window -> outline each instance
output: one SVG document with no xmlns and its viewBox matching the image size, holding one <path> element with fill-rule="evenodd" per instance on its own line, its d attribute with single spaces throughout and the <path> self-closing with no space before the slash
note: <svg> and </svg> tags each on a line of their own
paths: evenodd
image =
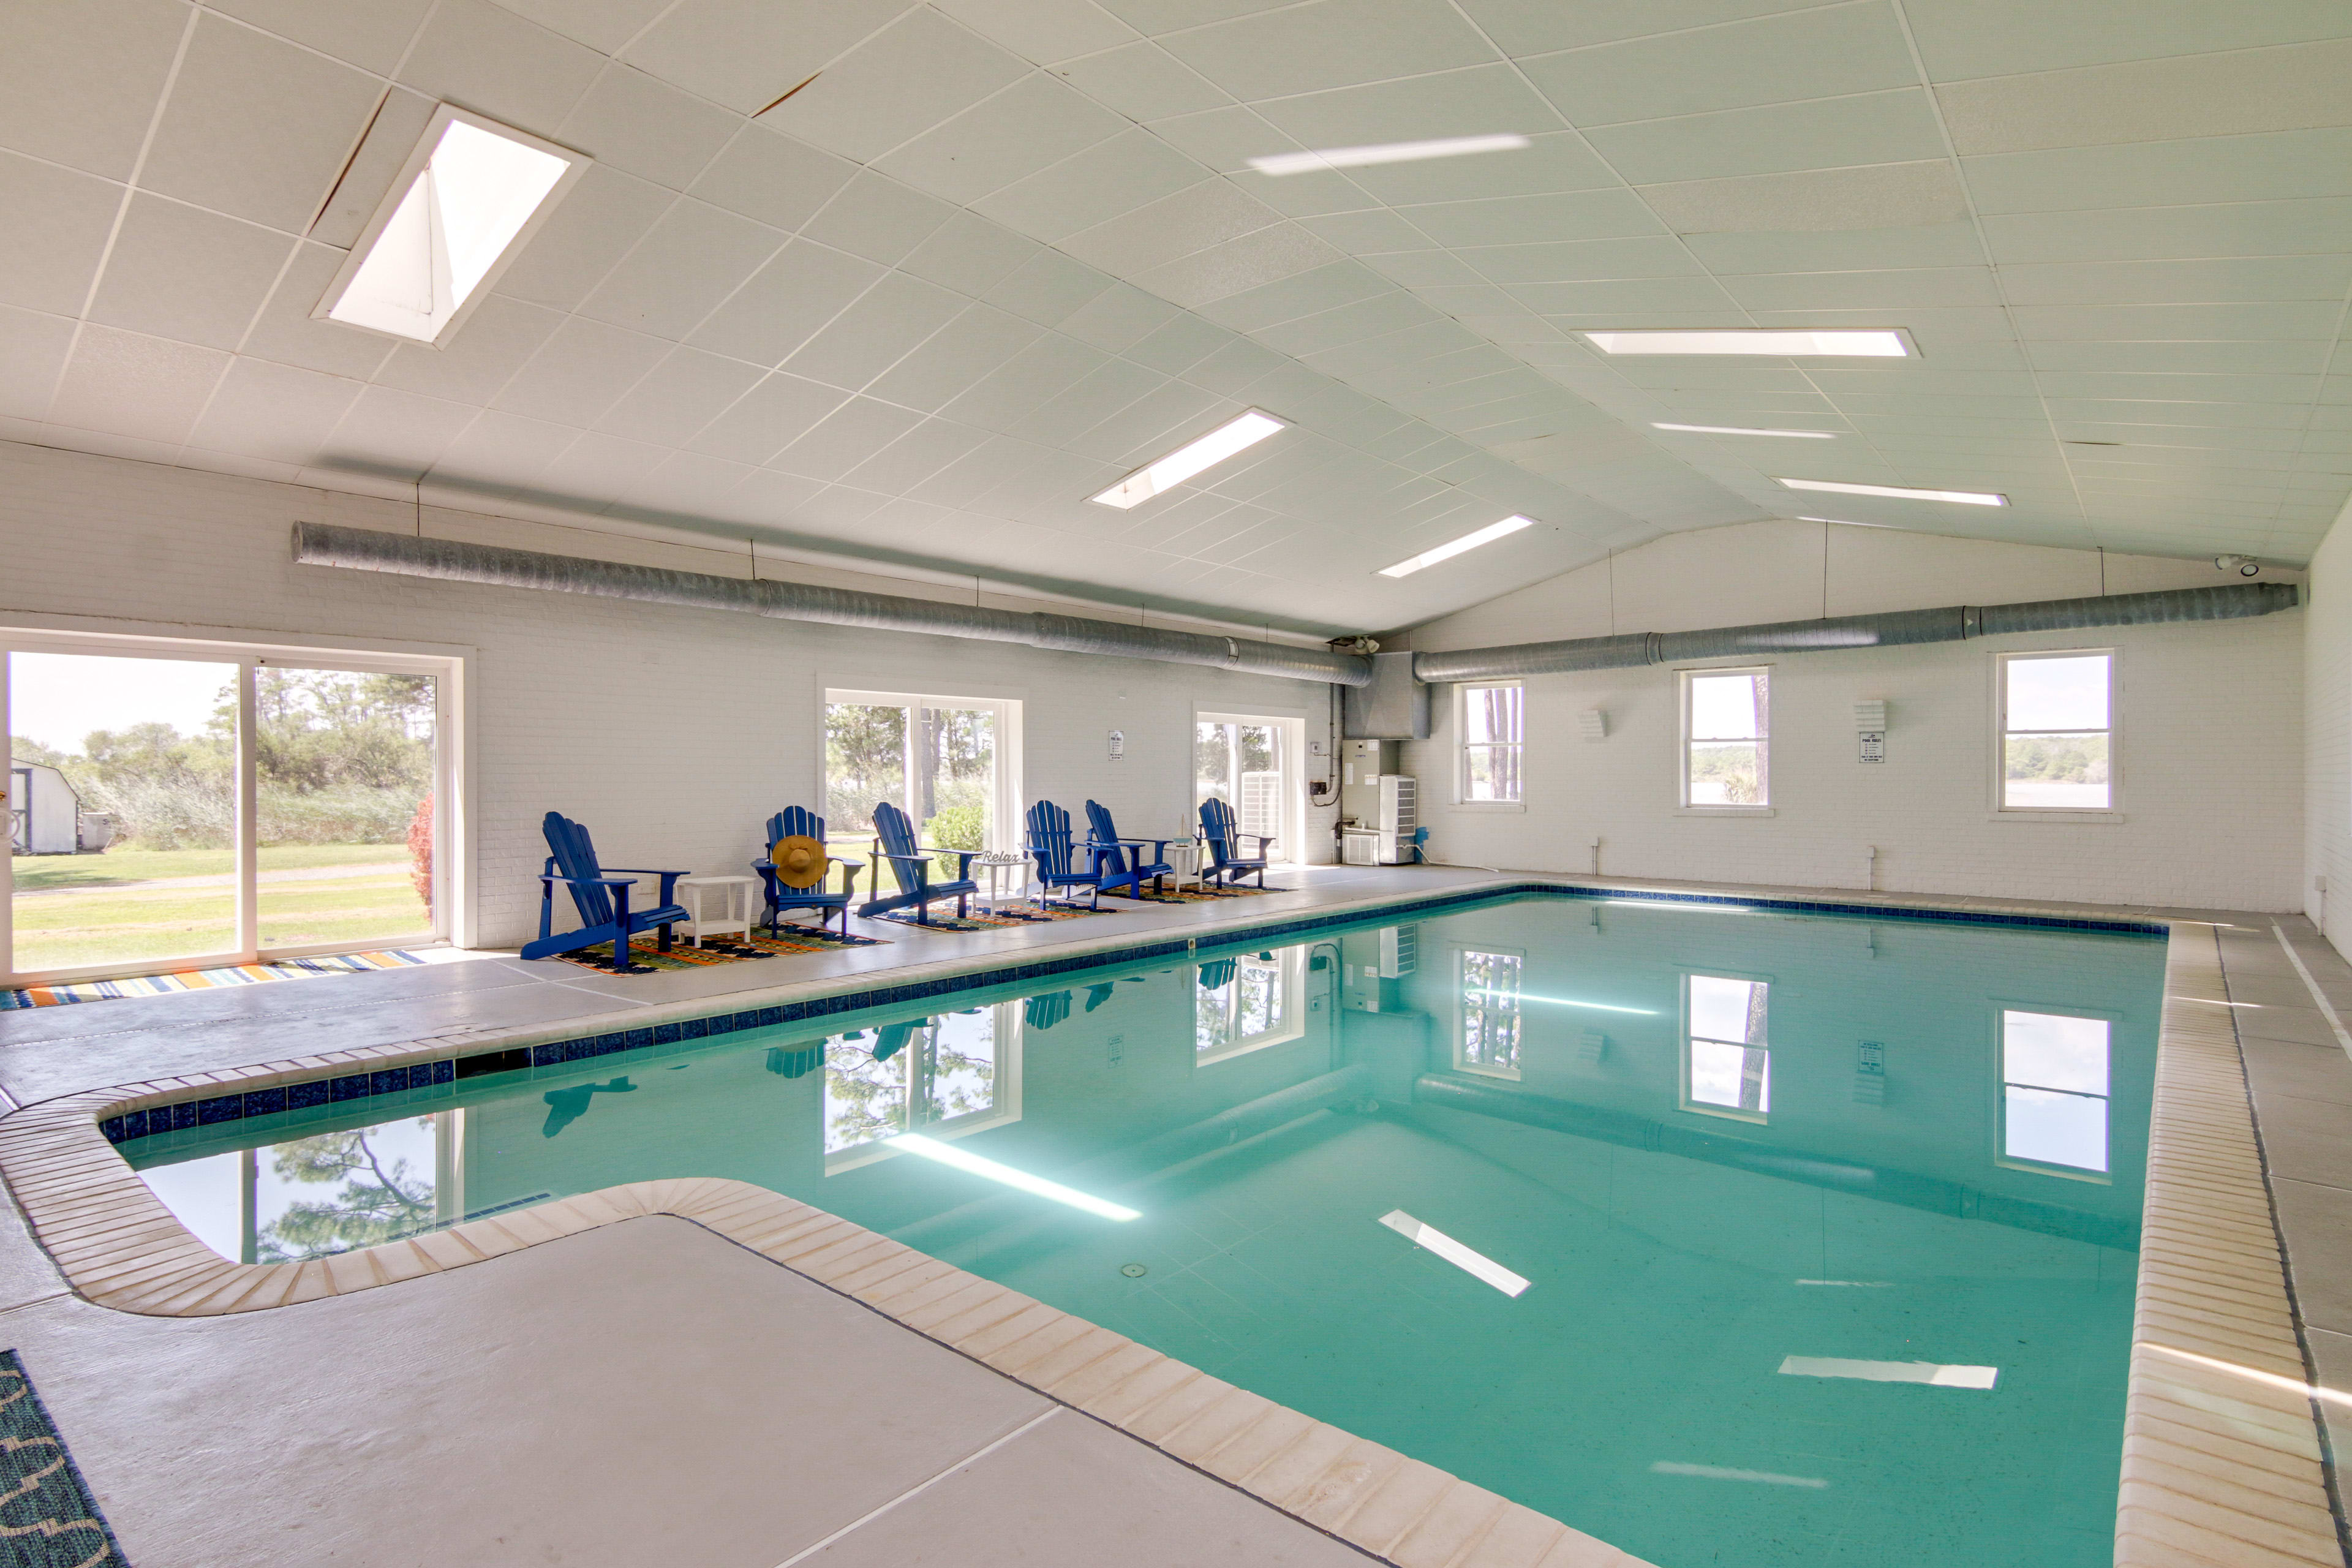
<svg viewBox="0 0 2352 1568">
<path fill-rule="evenodd" d="M 886 799 L 908 813 L 921 844 L 954 850 L 1008 850 L 1018 846 L 1020 702 L 916 694 L 827 690 L 824 725 L 824 810 L 827 835 L 842 852 L 865 858 L 849 845 L 872 838 L 874 807 Z M 872 886 L 882 892 L 884 877 L 896 886 L 895 870 L 877 863 Z"/>
<path fill-rule="evenodd" d="M 2002 1162 L 2098 1175 L 2107 1173 L 2110 1024 L 2106 1019 L 2005 1009 L 2000 1021 L 2002 1086 L 2000 1147 Z"/>
<path fill-rule="evenodd" d="M 1195 776 L 1193 813 L 1183 830 L 1188 833 L 1198 829 L 1198 807 L 1211 798 L 1223 799 L 1234 808 L 1236 826 L 1247 848 L 1255 849 L 1258 836 L 1273 840 L 1263 846 L 1274 864 L 1302 858 L 1304 791 L 1296 770 L 1305 744 L 1303 722 L 1292 718 L 1201 712 L 1195 714 L 1192 752 Z M 1127 831 L 1160 831 L 1155 828 L 1127 827 Z"/>
<path fill-rule="evenodd" d="M 1522 1037 L 1521 989 L 1525 957 L 1518 954 L 1465 949 L 1456 953 L 1459 1007 L 1454 1066 L 1460 1071 L 1516 1080 L 1520 1078 Z"/>
<path fill-rule="evenodd" d="M 1687 671 L 1683 673 L 1684 805 L 1688 807 L 1761 808 L 1769 805 L 1769 671 L 1760 669 Z"/>
<path fill-rule="evenodd" d="M 961 1012 L 884 1025 L 800 1047 L 771 1049 L 768 1070 L 794 1079 L 822 1067 L 826 1175 L 833 1176 L 887 1156 L 886 1140 L 908 1132 L 951 1140 L 1020 1120 L 1021 1004 L 1002 1003 Z"/>
<path fill-rule="evenodd" d="M 1195 1066 L 1202 1066 L 1302 1037 L 1305 1033 L 1303 994 L 1303 947 L 1290 948 L 1213 961 L 1195 967 Z"/>
<path fill-rule="evenodd" d="M 1684 1110 L 1763 1122 L 1769 1114 L 1769 982 L 1759 980 L 1693 973 L 1685 977 L 1685 1042 L 1683 1094 Z"/>
<path fill-rule="evenodd" d="M 2000 738 L 1999 788 L 2001 810 L 2105 811 L 2114 807 L 2112 701 L 2114 658 L 2111 651 L 2000 655 L 1997 665 Z"/>
<path fill-rule="evenodd" d="M 1460 688 L 1462 754 L 1458 799 L 1466 803 L 1488 802 L 1515 803 L 1522 801 L 1523 691 L 1518 681 L 1487 685 L 1465 685 Z"/>
</svg>

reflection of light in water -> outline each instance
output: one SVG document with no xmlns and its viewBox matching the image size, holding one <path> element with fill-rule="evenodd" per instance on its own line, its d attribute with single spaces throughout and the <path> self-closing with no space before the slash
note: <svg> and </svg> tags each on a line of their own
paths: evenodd
<svg viewBox="0 0 2352 1568">
<path fill-rule="evenodd" d="M 1685 1476 L 1819 1489 L 1827 1488 L 1830 1484 L 1825 1479 L 1799 1477 L 1774 1473 L 1671 1461 L 1657 1461 L 1649 1468 L 1655 1474 Z"/>
<path fill-rule="evenodd" d="M 1550 1005 L 1576 1008 L 1655 1016 L 1656 1010 L 1612 1005 L 1566 998 L 1559 998 L 1488 989 L 1469 992 L 1474 995 L 1480 995 L 1502 1000 Z"/>
<path fill-rule="evenodd" d="M 236 1260 L 240 1253 L 240 1192 L 239 1154 L 234 1152 L 144 1170 L 139 1173 L 159 1199 L 204 1244 L 226 1258 Z"/>
<path fill-rule="evenodd" d="M 1786 1356 L 1779 1369 L 1780 1374 L 1884 1382 L 1916 1383 L 1929 1385 L 1990 1391 L 1997 1384 L 1999 1369 L 1990 1366 L 1791 1356 Z"/>
<path fill-rule="evenodd" d="M 888 1146 L 919 1154 L 946 1165 L 1107 1218 L 1126 1222 L 1139 1217 L 1139 1212 L 982 1157 L 949 1144 L 916 1133 L 887 1139 Z"/>
<path fill-rule="evenodd" d="M 1748 907 L 1674 900 L 1611 899 L 1600 902 L 1617 906 L 1675 910 L 1699 912 L 1717 912 L 1748 914 L 1760 912 Z"/>
<path fill-rule="evenodd" d="M 1380 1222 L 1420 1246 L 1515 1299 L 1528 1289 L 1531 1281 L 1398 1209 L 1380 1217 Z"/>
<path fill-rule="evenodd" d="M 1870 1289 L 1895 1288 L 1895 1282 L 1881 1281 L 1825 1279 L 1798 1279 L 1793 1282 L 1799 1286 L 1866 1288 Z"/>
</svg>

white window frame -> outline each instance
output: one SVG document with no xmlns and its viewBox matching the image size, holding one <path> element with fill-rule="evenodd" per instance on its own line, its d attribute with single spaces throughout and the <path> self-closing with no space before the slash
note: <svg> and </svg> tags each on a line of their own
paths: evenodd
<svg viewBox="0 0 2352 1568">
<path fill-rule="evenodd" d="M 1990 764 L 1991 807 L 1995 820 L 2089 821 L 2123 818 L 2122 662 L 2119 648 L 2111 647 L 1997 652 L 1992 660 L 1993 729 Z M 2054 658 L 2104 657 L 2107 661 L 2107 700 L 2108 802 L 2104 807 L 2009 806 L 2006 798 L 2006 752 L 2009 735 L 2007 672 L 2013 662 Z M 2023 733 L 2096 733 L 2101 731 L 2054 731 L 2036 730 Z"/>
<path fill-rule="evenodd" d="M 373 646 L 352 639 L 331 638 L 296 643 L 221 628 L 153 626 L 145 623 L 96 622 L 71 616 L 17 616 L 17 625 L 0 626 L 0 737 L 10 735 L 8 655 L 16 652 L 148 658 L 236 666 L 240 710 L 234 790 L 237 826 L 233 948 L 224 951 L 31 970 L 13 970 L 13 858 L 0 856 L 0 984 L 14 988 L 240 965 L 384 947 L 472 944 L 474 900 L 470 725 L 467 677 L 471 650 L 441 645 Z M 259 944 L 254 670 L 260 666 L 371 673 L 426 674 L 436 679 L 435 849 L 433 924 L 428 931 L 269 949 Z"/>
<path fill-rule="evenodd" d="M 1771 665 L 1692 668 L 1676 670 L 1678 710 L 1676 770 L 1678 811 L 1692 815 L 1732 816 L 1771 816 L 1774 813 L 1771 772 Z M 1695 742 L 1692 733 L 1692 683 L 1694 679 L 1745 675 L 1763 682 L 1763 700 L 1759 707 L 1761 734 L 1758 738 L 1759 801 L 1749 804 L 1694 803 L 1691 797 L 1691 750 Z"/>
<path fill-rule="evenodd" d="M 892 691 L 827 687 L 824 689 L 817 719 L 816 753 L 818 816 L 829 816 L 823 806 L 829 798 L 829 780 L 825 775 L 824 710 L 835 704 L 898 707 L 909 710 L 905 778 L 910 795 L 913 782 L 912 755 L 922 709 L 988 710 L 995 713 L 997 732 L 992 820 L 982 846 L 989 852 L 1015 852 L 1022 847 L 1024 804 L 1022 783 L 1023 702 L 1019 698 L 961 696 L 905 690 Z M 879 891 L 879 866 L 869 867 L 869 885 Z M 915 820 L 912 830 L 919 837 L 924 825 Z M 911 811 L 911 799 L 901 804 Z M 835 832 L 828 820 L 828 833 Z"/>
<path fill-rule="evenodd" d="M 1454 805 L 1475 811 L 1525 811 L 1528 700 L 1525 682 L 1518 679 L 1463 681 L 1455 685 L 1453 710 L 1454 731 Z M 1471 754 L 1474 744 L 1467 739 L 1469 729 L 1470 692 L 1474 689 L 1508 689 L 1519 691 L 1519 740 L 1515 742 L 1480 742 L 1479 749 L 1493 751 L 1507 749 L 1517 752 L 1518 766 L 1515 773 L 1520 793 L 1507 799 L 1478 799 L 1471 795 Z"/>
<path fill-rule="evenodd" d="M 1022 1068 L 1024 1043 L 1024 1003 L 1017 999 L 990 1005 L 992 1015 L 992 1037 L 995 1050 L 991 1107 L 901 1130 L 944 1142 L 955 1141 L 1022 1120 Z M 890 1147 L 886 1139 L 880 1138 L 824 1153 L 824 1174 L 828 1178 L 896 1156 L 905 1152 Z M 835 1046 L 845 1042 L 842 1035 L 830 1036 L 814 1047 L 822 1058 Z M 820 1076 L 828 1069 L 822 1058 L 816 1070 Z M 867 1025 L 865 1031 L 870 1037 L 878 1026 Z M 819 1115 L 823 1114 L 823 1088 L 820 1084 Z M 911 1071 L 914 1056 L 905 1053 Z"/>
<path fill-rule="evenodd" d="M 1451 1064 L 1454 1071 L 1514 1082 L 1522 1080 L 1528 1047 L 1527 1016 L 1525 1010 L 1526 950 L 1492 945 L 1453 944 L 1451 963 L 1454 1001 Z M 1466 1047 L 1466 1033 L 1471 1009 L 1465 971 L 1468 958 L 1475 955 L 1518 960 L 1521 986 L 1513 998 L 1512 1009 L 1517 1022 L 1517 1063 L 1507 1068 L 1469 1061 Z"/>
<path fill-rule="evenodd" d="M 1305 841 L 1306 721 L 1303 714 L 1262 712 L 1252 714 L 1195 708 L 1187 740 L 1182 832 L 1199 835 L 1199 727 L 1203 724 L 1231 724 L 1279 728 L 1284 754 L 1280 823 L 1269 866 L 1304 865 L 1307 860 Z M 1121 824 L 1130 833 L 1139 829 Z"/>
<path fill-rule="evenodd" d="M 1771 1034 L 1769 993 L 1774 981 L 1768 975 L 1719 970 L 1684 970 L 1679 973 L 1677 989 L 1679 1005 L 1677 1105 L 1681 1111 L 1766 1126 L 1770 1121 Z M 1691 1091 L 1692 1067 L 1691 1048 L 1696 1037 L 1692 1030 L 1691 982 L 1693 978 L 1722 979 L 1760 984 L 1766 988 L 1766 1035 L 1760 1046 L 1743 1045 L 1743 1048 L 1760 1049 L 1765 1058 L 1761 1110 L 1757 1110 L 1694 1100 Z M 1735 1044 L 1717 1040 L 1712 1037 L 1704 1037 L 1712 1043 Z"/>
<path fill-rule="evenodd" d="M 2109 1011 L 2035 1001 L 1995 998 L 1990 1024 L 1995 1068 L 1992 1087 L 1992 1162 L 1997 1167 L 2095 1184 L 2112 1184 L 2115 1158 L 2115 1089 L 2116 1029 L 2122 1016 Z M 2108 1024 L 2108 1087 L 2105 1095 L 2091 1095 L 2084 1091 L 2053 1089 L 2020 1081 L 2015 1086 L 2100 1100 L 2106 1107 L 2106 1170 L 2099 1171 L 2012 1156 L 2007 1152 L 2007 1090 L 2012 1084 L 2007 1066 L 2006 1020 L 2011 1012 L 2095 1020 Z"/>
<path fill-rule="evenodd" d="M 1276 950 L 1271 962 L 1259 959 L 1256 954 L 1231 954 L 1238 963 L 1231 1000 L 1238 1002 L 1240 964 L 1255 964 L 1276 970 L 1281 1006 L 1265 1032 L 1237 1038 L 1207 1052 L 1197 1048 L 1197 994 L 1190 998 L 1195 1010 L 1195 1049 L 1192 1064 L 1196 1069 L 1302 1038 L 1306 1035 L 1305 947 L 1293 946 Z M 1194 994 L 1198 992 L 1199 965 L 1193 966 L 1187 975 Z"/>
</svg>

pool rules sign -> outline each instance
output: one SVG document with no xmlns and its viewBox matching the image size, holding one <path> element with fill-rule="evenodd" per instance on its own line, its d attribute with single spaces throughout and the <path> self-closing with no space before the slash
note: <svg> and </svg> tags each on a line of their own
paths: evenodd
<svg viewBox="0 0 2352 1568">
<path fill-rule="evenodd" d="M 1885 762 L 1885 737 L 1887 729 L 1886 702 L 1883 700 L 1858 700 L 1853 706 L 1858 736 L 1858 761 L 1863 763 L 1876 764 Z"/>
</svg>

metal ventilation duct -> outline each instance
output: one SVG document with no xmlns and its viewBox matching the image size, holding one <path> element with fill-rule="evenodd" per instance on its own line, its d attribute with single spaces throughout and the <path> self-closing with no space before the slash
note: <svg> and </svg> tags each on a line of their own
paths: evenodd
<svg viewBox="0 0 2352 1568">
<path fill-rule="evenodd" d="M 1644 633 L 1413 655 L 1412 674 L 1423 683 L 1447 683 L 1717 658 L 1955 641 L 2002 634 L 2254 617 L 2295 606 L 2299 593 L 2293 584 L 2256 584 L 2076 598 L 1992 606 L 1960 606 L 1797 621 L 1670 634 Z"/>
<path fill-rule="evenodd" d="M 840 626 L 1021 644 L 1055 651 L 1140 658 L 1350 686 L 1370 684 L 1373 667 L 1369 658 L 1259 641 L 1154 629 L 1077 617 L 1007 611 L 767 580 L 747 580 L 307 522 L 293 525 L 293 553 L 297 563 L 464 583 L 576 594 Z"/>
</svg>

